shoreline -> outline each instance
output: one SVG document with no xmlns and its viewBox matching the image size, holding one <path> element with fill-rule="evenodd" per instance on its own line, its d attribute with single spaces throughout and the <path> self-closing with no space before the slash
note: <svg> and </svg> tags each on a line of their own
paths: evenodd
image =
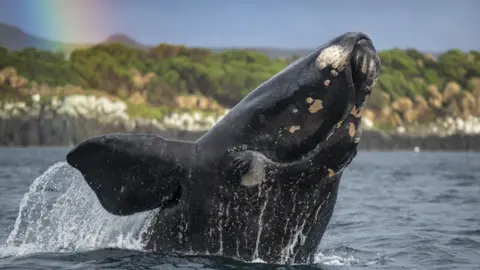
<svg viewBox="0 0 480 270">
<path fill-rule="evenodd" d="M 154 119 L 129 116 L 127 112 L 127 106 L 122 102 L 116 101 L 112 102 L 105 98 L 97 98 L 90 96 L 69 96 L 62 100 L 53 100 L 48 104 L 40 104 L 35 102 L 28 106 L 24 103 L 5 104 L 3 112 L 0 108 L 0 147 L 27 147 L 31 146 L 60 147 L 72 147 L 87 138 L 109 133 L 147 133 L 156 134 L 168 139 L 194 141 L 204 134 L 224 116 L 203 116 L 199 113 L 176 113 L 161 119 Z M 457 151 L 462 152 L 480 152 L 480 133 L 465 133 L 459 130 L 451 135 L 438 134 L 418 135 L 403 133 L 388 133 L 380 130 L 365 128 L 362 134 L 359 146 L 359 151 L 413 151 L 417 148 L 423 152 Z"/>
<path fill-rule="evenodd" d="M 431 135 L 423 137 L 387 134 L 382 132 L 371 130 L 364 130 L 358 149 L 363 152 L 457 152 L 461 153 L 470 152 L 480 152 L 480 134 L 472 135 L 455 134 L 448 136 L 435 136 Z M 200 137 L 206 132 L 169 129 L 167 130 L 159 130 L 151 126 L 140 126 L 133 129 L 125 129 L 119 126 L 113 127 L 101 124 L 95 128 L 86 131 L 84 124 L 82 128 L 83 134 L 72 134 L 72 128 L 64 134 L 57 130 L 51 139 L 40 144 L 38 139 L 28 140 L 27 138 L 32 139 L 32 131 L 21 133 L 16 133 L 17 137 L 12 140 L 5 140 L 5 138 L 0 138 L 0 148 L 71 148 L 85 139 L 91 137 L 109 133 L 145 133 L 156 134 L 168 139 L 194 141 Z M 43 133 L 46 131 L 38 130 L 33 133 Z M 2 120 L 0 120 L 0 126 L 2 126 Z M 75 128 L 73 128 L 73 133 L 75 133 Z M 418 147 L 418 151 L 414 150 Z"/>
</svg>

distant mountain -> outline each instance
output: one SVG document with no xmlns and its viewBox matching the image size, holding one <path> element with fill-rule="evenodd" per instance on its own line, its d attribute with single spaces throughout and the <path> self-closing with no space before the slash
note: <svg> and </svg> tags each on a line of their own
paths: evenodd
<svg viewBox="0 0 480 270">
<path fill-rule="evenodd" d="M 48 40 L 34 36 L 24 32 L 23 30 L 15 26 L 9 25 L 4 23 L 0 23 L 0 45 L 10 50 L 14 51 L 19 50 L 30 47 L 37 48 L 43 50 L 66 51 L 70 51 L 76 48 L 83 48 L 91 45 L 85 44 L 71 44 L 55 41 Z"/>
<path fill-rule="evenodd" d="M 95 44 L 80 44 L 66 43 L 58 41 L 53 41 L 34 36 L 25 32 L 21 29 L 15 26 L 0 22 L 0 45 L 12 51 L 20 50 L 29 47 L 43 50 L 58 51 L 62 51 L 68 53 L 75 49 L 86 48 L 103 43 L 117 43 L 141 49 L 147 49 L 153 46 L 147 45 L 138 42 L 132 38 L 120 33 L 112 35 L 103 41 Z M 258 51 L 274 58 L 287 58 L 294 55 L 301 56 L 309 52 L 314 49 L 290 49 L 266 47 L 240 48 L 227 47 L 208 48 L 215 52 L 221 52 L 233 49 L 249 49 Z M 436 56 L 440 53 L 431 53 L 432 55 Z"/>
<path fill-rule="evenodd" d="M 103 43 L 119 43 L 124 45 L 133 47 L 138 48 L 147 49 L 151 47 L 151 46 L 146 45 L 142 44 L 127 36 L 123 34 L 114 34 L 106 39 Z"/>
<path fill-rule="evenodd" d="M 97 44 L 95 44 L 75 44 L 49 40 L 34 36 L 25 32 L 21 29 L 15 26 L 0 22 L 0 45 L 12 51 L 20 50 L 28 47 L 41 49 L 42 50 L 59 51 L 70 52 L 75 49 L 91 47 Z M 243 49 L 250 49 L 259 51 L 275 58 L 290 57 L 293 55 L 302 55 L 311 50 L 305 49 L 301 49 L 297 50 L 293 49 L 287 49 L 263 47 L 261 48 L 240 48 Z M 147 49 L 153 47 L 138 42 L 132 38 L 122 34 L 115 34 L 98 43 L 120 43 L 124 45 L 142 49 Z M 220 52 L 236 48 L 225 47 L 223 48 L 209 48 L 215 52 Z"/>
</svg>

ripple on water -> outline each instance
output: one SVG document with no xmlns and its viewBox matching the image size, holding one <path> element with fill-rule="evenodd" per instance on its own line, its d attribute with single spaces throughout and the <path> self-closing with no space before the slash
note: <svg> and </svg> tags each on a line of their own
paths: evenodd
<svg viewBox="0 0 480 270">
<path fill-rule="evenodd" d="M 12 266 L 25 269 L 88 269 L 92 268 L 97 269 L 280 269 L 341 269 L 345 266 L 360 266 L 385 265 L 390 260 L 385 257 L 380 257 L 369 259 L 359 259 L 355 253 L 362 253 L 359 251 L 346 249 L 342 252 L 332 251 L 317 254 L 314 265 L 295 265 L 291 266 L 260 263 L 248 263 L 217 256 L 187 256 L 179 254 L 172 254 L 164 255 L 131 250 L 109 248 L 80 252 L 58 253 L 38 253 L 19 256 L 11 256 L 0 261 L 0 268 L 10 269 Z"/>
<path fill-rule="evenodd" d="M 0 177 L 0 269 L 20 268 L 27 269 L 280 269 L 456 269 L 476 269 L 480 264 L 480 217 L 478 210 L 480 199 L 480 185 L 479 154 L 451 153 L 371 153 L 361 152 L 344 173 L 334 214 L 315 257 L 315 264 L 310 266 L 283 266 L 258 263 L 247 263 L 219 257 L 165 255 L 142 252 L 142 244 L 134 241 L 142 228 L 142 217 L 120 218 L 109 216 L 102 210 L 94 196 L 77 177 L 64 168 L 38 182 L 43 184 L 29 189 L 34 179 L 51 165 L 63 159 L 68 149 L 59 150 L 37 149 L 32 152 L 27 149 L 13 151 L 0 149 Z M 18 208 L 25 192 L 31 192 L 21 212 Z M 13 230 L 17 216 L 20 216 L 17 231 Z M 10 235 L 12 245 L 4 245 Z"/>
</svg>

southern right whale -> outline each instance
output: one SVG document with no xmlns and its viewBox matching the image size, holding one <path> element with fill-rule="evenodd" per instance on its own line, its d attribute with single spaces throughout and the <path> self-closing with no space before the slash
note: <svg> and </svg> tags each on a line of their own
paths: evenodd
<svg viewBox="0 0 480 270">
<path fill-rule="evenodd" d="M 276 263 L 304 263 L 311 262 L 333 212 L 341 176 L 356 154 L 361 134 L 361 119 L 363 110 L 379 74 L 380 62 L 371 39 L 365 33 L 345 33 L 292 63 L 283 70 L 259 86 L 243 99 L 219 122 L 195 142 L 169 140 L 153 134 L 108 134 L 84 140 L 67 154 L 67 162 L 80 171 L 104 208 L 114 215 L 129 215 L 146 210 L 159 209 L 149 231 L 144 237 L 148 249 L 159 252 L 172 251 L 217 254 L 249 261 L 255 259 Z"/>
</svg>

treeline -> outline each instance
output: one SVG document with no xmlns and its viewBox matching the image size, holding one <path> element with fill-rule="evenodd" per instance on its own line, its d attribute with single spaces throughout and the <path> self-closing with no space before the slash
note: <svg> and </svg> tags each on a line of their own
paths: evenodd
<svg viewBox="0 0 480 270">
<path fill-rule="evenodd" d="M 232 50 L 214 54 L 211 50 L 165 44 L 161 44 L 148 50 L 137 49 L 119 44 L 101 44 L 90 48 L 74 50 L 70 55 L 37 50 L 32 48 L 11 52 L 0 46 L 0 69 L 7 67 L 14 67 L 20 75 L 39 84 L 47 84 L 51 87 L 69 84 L 90 89 L 98 89 L 126 99 L 137 91 L 144 95 L 147 102 L 153 105 L 168 105 L 177 95 L 200 95 L 212 98 L 227 107 L 232 106 L 253 89 L 283 68 L 294 59 L 274 59 L 256 51 L 242 50 Z M 438 95 L 442 96 L 446 89 L 454 84 L 456 93 L 465 92 L 473 92 L 478 85 L 480 74 L 480 51 L 463 52 L 456 50 L 450 50 L 436 57 L 411 49 L 405 50 L 393 49 L 379 52 L 382 63 L 381 75 L 369 105 L 372 110 L 379 111 L 384 107 L 399 100 L 403 102 L 408 98 L 413 103 L 422 99 L 421 103 L 434 104 L 445 100 L 438 101 Z"/>
<path fill-rule="evenodd" d="M 168 103 L 176 95 L 197 94 L 212 98 L 227 106 L 233 105 L 255 87 L 286 66 L 287 60 L 271 59 L 265 55 L 255 51 L 239 50 L 231 51 L 215 54 L 207 49 L 191 48 L 161 44 L 149 50 L 142 50 L 124 46 L 120 44 L 102 44 L 87 49 L 75 50 L 68 56 L 61 53 L 55 53 L 33 49 L 25 49 L 20 51 L 10 52 L 0 46 L 0 69 L 7 67 L 12 67 L 16 69 L 19 75 L 39 83 L 45 83 L 51 86 L 59 86 L 70 84 L 86 88 L 100 89 L 114 95 L 126 97 L 130 95 L 135 91 L 145 91 L 148 103 L 157 104 Z"/>
<path fill-rule="evenodd" d="M 382 92 L 388 94 L 392 101 L 402 97 L 406 97 L 412 99 L 418 98 L 418 96 L 428 97 L 429 88 L 436 87 L 441 92 L 446 89 L 447 83 L 454 83 L 459 85 L 462 90 L 473 90 L 475 86 L 475 81 L 480 78 L 480 51 L 472 51 L 465 53 L 459 50 L 450 50 L 440 55 L 436 58 L 431 55 L 421 53 L 414 49 L 401 50 L 399 49 L 394 49 L 378 52 L 382 62 L 381 75 L 377 83 L 377 94 Z M 378 104 L 379 107 L 384 104 Z"/>
</svg>

